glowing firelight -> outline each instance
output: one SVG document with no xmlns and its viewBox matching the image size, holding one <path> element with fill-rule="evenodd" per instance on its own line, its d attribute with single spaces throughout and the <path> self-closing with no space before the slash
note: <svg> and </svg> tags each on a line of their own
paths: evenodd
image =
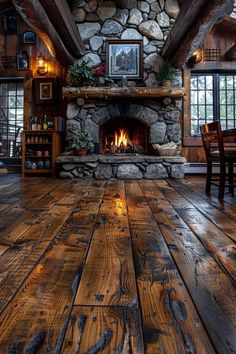
<svg viewBox="0 0 236 354">
<path fill-rule="evenodd" d="M 126 130 L 122 128 L 119 131 L 119 133 L 115 132 L 115 145 L 119 147 L 122 145 L 126 147 L 127 147 L 128 143 L 128 134 L 127 130 Z"/>
</svg>

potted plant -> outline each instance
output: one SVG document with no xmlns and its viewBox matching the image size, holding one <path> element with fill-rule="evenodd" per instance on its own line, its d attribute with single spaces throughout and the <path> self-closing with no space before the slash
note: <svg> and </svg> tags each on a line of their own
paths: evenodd
<svg viewBox="0 0 236 354">
<path fill-rule="evenodd" d="M 172 84 L 172 80 L 175 78 L 177 71 L 172 65 L 171 62 L 167 61 L 163 61 L 158 73 L 156 75 L 156 80 L 160 82 L 160 86 L 165 86 L 170 87 Z"/>
<path fill-rule="evenodd" d="M 112 86 L 114 85 L 114 81 L 108 77 L 105 76 L 105 64 L 103 63 L 97 67 L 93 69 L 93 73 L 95 77 L 95 81 L 97 86 Z"/>
<path fill-rule="evenodd" d="M 86 131 L 82 132 L 78 131 L 76 131 L 71 134 L 71 139 L 70 137 L 71 143 L 71 147 L 75 150 L 77 155 L 82 156 L 86 155 L 93 150 L 94 146 L 91 135 Z"/>
<path fill-rule="evenodd" d="M 70 65 L 67 74 L 67 83 L 71 86 L 77 86 L 75 87 L 84 86 L 95 86 L 95 77 L 92 68 L 89 67 L 86 62 L 80 59 L 76 61 L 71 66 Z"/>
</svg>

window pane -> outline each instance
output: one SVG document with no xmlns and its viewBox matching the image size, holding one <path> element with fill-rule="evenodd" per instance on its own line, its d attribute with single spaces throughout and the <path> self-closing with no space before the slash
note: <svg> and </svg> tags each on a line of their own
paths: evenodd
<svg viewBox="0 0 236 354">
<path fill-rule="evenodd" d="M 227 129 L 227 127 L 226 120 L 221 120 L 221 126 L 222 130 Z"/>
<path fill-rule="evenodd" d="M 227 93 L 227 104 L 233 104 L 234 102 L 234 91 L 230 90 L 228 90 Z"/>
<path fill-rule="evenodd" d="M 229 119 L 233 119 L 234 117 L 234 107 L 232 106 L 227 106 L 227 118 Z"/>
<path fill-rule="evenodd" d="M 226 91 L 220 91 L 220 104 L 226 104 Z"/>
<path fill-rule="evenodd" d="M 208 121 L 213 121 L 213 75 L 199 75 L 195 74 L 191 80 L 191 135 L 200 135 L 200 131 L 199 127 L 204 124 Z"/>
<path fill-rule="evenodd" d="M 220 118 L 221 120 L 226 119 L 226 106 L 225 105 L 221 105 L 220 108 Z"/>
<path fill-rule="evenodd" d="M 227 123 L 227 129 L 231 129 L 235 127 L 234 122 L 234 120 L 229 120 L 227 121 L 228 125 Z"/>
<path fill-rule="evenodd" d="M 198 135 L 200 133 L 198 125 L 198 120 L 192 120 L 191 130 L 191 134 L 194 135 Z"/>
<path fill-rule="evenodd" d="M 211 89 L 212 91 L 213 85 L 213 76 L 206 76 L 206 89 Z"/>
<path fill-rule="evenodd" d="M 204 89 L 206 88 L 205 81 L 205 75 L 203 76 L 198 76 L 198 88 L 199 90 Z"/>
<path fill-rule="evenodd" d="M 192 106 L 191 107 L 191 118 L 194 119 L 195 118 L 196 119 L 198 115 L 198 106 L 196 105 Z"/>
<path fill-rule="evenodd" d="M 208 122 L 213 121 L 213 106 L 209 106 L 209 105 L 206 107 L 207 111 L 207 120 Z"/>
<path fill-rule="evenodd" d="M 208 104 L 212 104 L 213 102 L 213 91 L 206 91 L 206 103 Z"/>
<path fill-rule="evenodd" d="M 191 89 L 197 89 L 197 78 L 196 77 L 192 77 L 191 80 Z"/>
<path fill-rule="evenodd" d="M 205 111 L 205 107 L 206 109 L 205 105 L 199 105 L 199 118 L 205 118 L 206 115 Z"/>
<path fill-rule="evenodd" d="M 192 91 L 191 94 L 191 103 L 193 104 L 197 104 L 198 102 L 198 98 L 197 91 Z"/>
<path fill-rule="evenodd" d="M 23 106 L 24 102 L 23 97 L 23 81 L 16 80 L 2 81 L 2 83 L 0 79 L 0 103 L 4 109 L 0 113 L 0 133 L 1 151 L 1 155 L 5 157 L 20 157 L 21 151 L 21 136 L 20 132 L 23 128 Z"/>
<path fill-rule="evenodd" d="M 234 84 L 233 81 L 233 76 L 231 76 L 227 75 L 226 79 L 227 85 L 227 90 L 232 89 L 233 89 Z"/>
<path fill-rule="evenodd" d="M 204 104 L 205 104 L 206 96 L 206 91 L 204 91 L 200 90 L 199 92 L 198 90 L 198 95 L 199 103 Z"/>
<path fill-rule="evenodd" d="M 220 89 L 226 89 L 226 87 L 225 76 L 220 76 Z"/>
</svg>

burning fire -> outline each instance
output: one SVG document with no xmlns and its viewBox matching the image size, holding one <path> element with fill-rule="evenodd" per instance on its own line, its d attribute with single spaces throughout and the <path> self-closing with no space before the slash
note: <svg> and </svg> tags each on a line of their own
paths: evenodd
<svg viewBox="0 0 236 354">
<path fill-rule="evenodd" d="M 116 131 L 115 134 L 115 141 L 113 142 L 116 146 L 120 147 L 121 146 L 127 147 L 128 143 L 128 134 L 127 130 L 126 130 L 122 128 L 121 128 L 118 133 Z"/>
</svg>

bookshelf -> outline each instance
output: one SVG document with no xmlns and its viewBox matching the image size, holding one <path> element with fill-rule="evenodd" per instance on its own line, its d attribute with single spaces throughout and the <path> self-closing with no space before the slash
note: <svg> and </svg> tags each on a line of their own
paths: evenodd
<svg viewBox="0 0 236 354">
<path fill-rule="evenodd" d="M 22 176 L 41 176 L 43 175 L 51 177 L 56 177 L 56 159 L 61 151 L 61 132 L 53 130 L 24 130 L 22 136 Z"/>
</svg>

